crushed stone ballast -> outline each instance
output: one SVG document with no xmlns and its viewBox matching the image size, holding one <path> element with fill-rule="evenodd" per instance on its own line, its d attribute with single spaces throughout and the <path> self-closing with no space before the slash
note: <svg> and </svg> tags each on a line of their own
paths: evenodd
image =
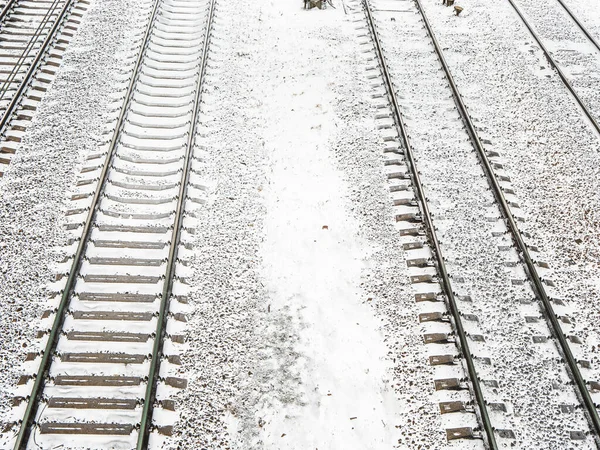
<svg viewBox="0 0 600 450">
<path fill-rule="evenodd" d="M 43 1 L 19 0 L 9 0 L 0 13 L 0 177 L 5 170 L 3 166 L 9 164 L 38 105 L 53 79 L 69 42 L 74 35 L 89 4 L 88 0 L 47 0 Z"/>
<path fill-rule="evenodd" d="M 67 226 L 73 232 L 72 255 L 62 263 L 63 273 L 57 276 L 55 308 L 44 313 L 43 322 L 48 328 L 39 332 L 41 351 L 27 354 L 25 374 L 20 380 L 14 410 L 15 449 L 26 448 L 29 441 L 48 449 L 58 446 L 96 448 L 147 448 L 158 444 L 164 435 L 170 435 L 177 416 L 171 394 L 188 384 L 179 372 L 186 308 L 187 291 L 185 267 L 190 237 L 194 232 L 194 215 L 204 200 L 204 187 L 194 168 L 199 163 L 196 138 L 216 1 L 156 0 L 152 10 L 117 121 L 103 150 L 88 157 L 88 165 L 82 169 Z"/>
<path fill-rule="evenodd" d="M 552 385 L 555 391 L 556 413 L 547 410 L 548 422 L 563 422 L 555 429 L 559 439 L 591 446 L 598 435 L 598 415 L 590 392 L 598 382 L 582 375 L 582 368 L 589 376 L 590 363 L 580 358 L 577 351 L 578 337 L 570 334 L 571 324 L 567 314 L 563 313 L 564 300 L 546 293 L 553 281 L 540 275 L 550 271 L 546 263 L 536 260 L 536 248 L 526 243 L 527 234 L 521 231 L 518 223 L 523 220 L 515 194 L 498 152 L 486 150 L 459 91 L 419 1 L 390 2 L 383 0 L 380 8 L 363 1 L 370 34 L 373 38 L 378 64 L 371 67 L 369 79 L 384 79 L 373 86 L 382 91 L 376 95 L 387 100 L 381 104 L 377 118 L 383 130 L 397 129 L 397 134 L 386 136 L 386 166 L 400 231 L 407 239 L 404 248 L 408 255 L 407 263 L 414 273 L 415 300 L 425 306 L 419 318 L 425 327 L 424 343 L 448 353 L 449 344 L 456 343 L 459 354 L 434 354 L 429 361 L 434 366 L 455 365 L 460 359 L 466 368 L 441 369 L 438 373 L 453 376 L 436 379 L 435 390 L 448 391 L 447 398 L 440 394 L 440 413 L 459 416 L 458 420 L 445 422 L 451 424 L 463 422 L 463 426 L 445 428 L 448 440 L 482 438 L 488 448 L 510 448 L 522 440 L 520 426 L 524 426 L 517 407 L 510 404 L 519 402 L 519 393 L 509 385 L 515 377 L 523 377 L 522 361 L 531 359 L 525 354 L 531 350 L 515 346 L 525 357 L 514 356 L 514 362 L 504 360 L 495 369 L 493 347 L 499 347 L 507 331 L 514 332 L 514 339 L 529 339 L 529 346 L 541 346 L 552 368 L 535 367 L 535 362 L 528 363 L 541 387 Z M 454 126 L 454 152 L 470 152 L 478 164 L 478 170 L 489 188 L 489 203 L 484 198 L 478 206 L 490 224 L 491 236 L 464 238 L 464 242 L 471 241 L 465 250 L 456 251 L 457 244 L 446 229 L 453 220 L 451 211 L 439 206 L 440 200 L 430 198 L 437 180 L 428 179 L 423 154 L 414 149 L 424 142 L 418 131 L 430 127 L 449 128 L 429 117 L 430 123 L 418 123 L 416 109 L 433 103 L 452 122 L 462 123 L 466 128 Z M 463 263 L 442 255 L 443 248 L 459 259 L 471 258 L 469 252 L 485 253 L 489 251 L 479 246 L 497 245 L 498 267 L 505 266 L 507 274 L 503 288 L 513 297 L 518 318 L 507 320 L 504 333 L 484 335 L 480 329 L 495 329 L 481 314 L 490 307 L 505 311 L 496 298 L 478 299 L 469 293 L 461 272 Z M 412 59 L 418 54 L 431 69 L 434 88 L 410 91 L 405 79 L 399 75 L 400 59 L 389 58 L 391 52 L 383 47 L 387 41 L 380 34 L 373 11 L 417 14 L 415 29 L 425 28 L 428 43 L 423 46 L 423 34 L 415 31 L 413 45 L 406 44 Z M 435 73 L 441 66 L 447 82 L 441 89 Z M 459 397 L 455 391 L 471 390 L 471 398 Z M 409 105 L 412 95 L 418 95 L 419 106 Z M 469 411 L 477 417 L 478 426 L 464 413 Z M 427 76 L 424 71 L 407 74 L 416 78 Z M 584 414 L 572 414 L 583 406 Z M 459 193 L 469 188 L 457 185 Z M 433 201 L 434 214 L 429 205 Z"/>
</svg>

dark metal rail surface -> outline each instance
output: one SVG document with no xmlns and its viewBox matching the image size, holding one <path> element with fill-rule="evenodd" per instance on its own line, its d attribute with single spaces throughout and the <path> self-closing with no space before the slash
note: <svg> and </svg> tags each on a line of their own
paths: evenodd
<svg viewBox="0 0 600 450">
<path fill-rule="evenodd" d="M 426 231 L 433 251 L 435 255 L 434 261 L 442 282 L 442 286 L 459 340 L 461 353 L 464 358 L 479 412 L 478 416 L 482 423 L 488 445 L 490 449 L 494 450 L 498 449 L 491 420 L 489 416 L 485 400 L 464 327 L 450 279 L 447 271 L 443 254 L 435 229 L 414 156 L 411 143 L 396 95 L 392 80 L 387 67 L 386 61 L 377 32 L 376 25 L 372 16 L 368 0 L 363 0 L 362 2 L 380 63 L 385 84 L 391 103 L 394 120 L 404 145 L 404 153 L 408 163 L 415 189 L 422 213 Z"/>
<path fill-rule="evenodd" d="M 513 0 L 508 0 L 511 5 L 541 49 L 545 55 L 548 61 L 557 72 L 563 83 L 572 95 L 597 133 L 600 134 L 600 125 L 594 117 L 586 105 L 577 93 L 568 79 L 557 63 L 548 49 L 543 43 L 540 37 L 533 28 L 517 5 Z"/>
<path fill-rule="evenodd" d="M 561 328 L 558 317 L 536 268 L 535 263 L 524 240 L 487 155 L 452 75 L 441 48 L 434 34 L 430 24 L 419 0 L 414 0 L 420 12 L 452 90 L 455 101 L 484 169 L 487 179 L 497 201 L 526 270 L 534 291 L 542 306 L 551 331 L 558 342 L 572 380 L 577 388 L 577 392 L 586 411 L 591 430 L 595 433 L 596 441 L 600 435 L 600 419 L 598 412 L 579 368 L 578 363 L 572 353 L 566 337 Z M 508 0 L 513 4 L 513 0 Z"/>
<path fill-rule="evenodd" d="M 50 21 L 53 14 L 58 8 L 60 0 L 54 0 L 50 6 L 45 12 L 45 13 L 31 37 L 23 49 L 16 62 L 12 67 L 10 72 L 0 88 L 0 98 L 4 99 L 4 97 L 16 77 L 21 69 L 25 64 L 26 59 L 31 56 L 31 53 L 38 42 L 39 38 Z M 6 20 L 10 21 L 10 17 Z"/>
<path fill-rule="evenodd" d="M 2 21 L 7 14 L 8 12 L 18 0 L 9 0 L 5 5 L 0 12 L 0 22 Z"/>
<path fill-rule="evenodd" d="M 155 0 L 124 100 L 109 146 L 108 151 L 92 201 L 91 206 L 83 226 L 82 235 L 73 259 L 68 278 L 57 309 L 55 318 L 35 381 L 15 446 L 16 450 L 26 448 L 28 439 L 37 414 L 39 404 L 42 397 L 47 376 L 74 290 L 78 275 L 83 262 L 104 191 L 108 181 L 110 169 L 113 164 L 126 121 L 126 115 L 134 97 L 136 83 L 141 73 L 145 52 L 148 47 L 152 31 L 158 17 L 159 6 L 163 0 Z M 151 422 L 159 376 L 161 359 L 171 296 L 183 223 L 185 206 L 198 118 L 201 104 L 201 97 L 207 64 L 207 58 L 213 22 L 216 0 L 211 0 L 209 4 L 208 17 L 202 47 L 198 74 L 194 92 L 193 109 L 186 140 L 184 163 L 178 190 L 178 197 L 165 272 L 165 280 L 161 294 L 155 335 L 150 362 L 148 380 L 145 392 L 136 448 L 140 450 L 147 449 L 151 430 Z"/>
</svg>

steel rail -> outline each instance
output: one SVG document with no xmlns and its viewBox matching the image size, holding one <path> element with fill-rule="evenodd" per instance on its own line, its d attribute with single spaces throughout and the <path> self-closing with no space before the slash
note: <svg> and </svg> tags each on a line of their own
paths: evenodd
<svg viewBox="0 0 600 450">
<path fill-rule="evenodd" d="M 527 20 L 522 12 L 513 0 L 508 0 L 511 5 L 541 49 L 545 55 L 548 61 L 556 71 L 564 84 L 567 88 L 583 111 L 598 134 L 600 134 L 600 125 L 596 120 L 586 105 L 576 92 L 564 73 L 556 62 L 547 48 L 542 42 L 541 39 Z"/>
<path fill-rule="evenodd" d="M 0 98 L 4 98 L 5 93 L 8 92 L 10 85 L 17 75 L 19 70 L 24 66 L 24 62 L 30 55 L 30 54 L 46 26 L 50 21 L 52 15 L 58 7 L 60 0 L 54 0 L 52 4 L 47 10 L 31 38 L 17 60 L 17 62 L 13 65 L 10 73 L 0 88 Z"/>
<path fill-rule="evenodd" d="M 186 151 L 181 182 L 179 188 L 177 205 L 175 213 L 175 218 L 169 250 L 165 280 L 161 297 L 161 301 L 149 373 L 136 449 L 143 450 L 148 448 L 151 421 L 155 400 L 160 368 L 160 360 L 163 354 L 163 344 L 166 331 L 166 323 L 175 275 L 178 251 L 180 242 L 190 173 L 197 127 L 201 104 L 201 98 L 207 64 L 216 0 L 210 0 L 207 22 L 204 37 L 200 67 L 200 72 L 196 84 L 195 101 L 186 144 Z"/>
<path fill-rule="evenodd" d="M 557 0 L 580 29 L 585 35 L 591 43 L 595 46 L 598 51 L 600 51 L 600 43 L 591 35 L 587 29 L 579 20 L 566 4 L 565 4 L 563 0 Z"/>
<path fill-rule="evenodd" d="M 37 54 L 29 68 L 22 83 L 20 85 L 3 115 L 0 121 L 0 136 L 4 135 L 6 127 L 20 103 L 22 95 L 33 79 L 34 75 L 37 71 L 48 48 L 55 37 L 57 31 L 62 24 L 64 18 L 70 8 L 75 4 L 77 0 L 68 0 L 65 4 L 46 38 L 43 42 Z"/>
<path fill-rule="evenodd" d="M 55 313 L 55 317 L 42 358 L 22 421 L 14 447 L 15 450 L 24 450 L 27 445 L 33 423 L 34 423 L 45 382 L 56 347 L 64 319 L 77 279 L 79 271 L 92 230 L 93 225 L 106 182 L 109 169 L 113 162 L 116 151 L 116 145 L 121 134 L 127 109 L 133 97 L 135 83 L 139 75 L 144 54 L 149 41 L 150 34 L 157 16 L 158 7 L 162 0 L 156 0 L 145 32 L 135 66 L 127 90 L 123 106 L 119 114 L 114 132 L 109 145 L 108 153 L 101 172 L 97 188 L 93 196 L 91 206 L 83 226 L 82 234 L 77 247 L 66 283 L 62 293 L 59 305 Z"/>
<path fill-rule="evenodd" d="M 484 148 L 455 82 L 441 49 L 419 0 L 414 0 L 418 7 L 434 44 L 438 56 L 453 92 L 454 98 L 475 148 L 478 154 L 488 180 L 511 234 L 518 249 L 528 275 L 533 286 L 534 292 L 544 308 L 545 314 L 550 326 L 550 330 L 559 343 L 563 356 L 566 361 L 572 380 L 577 387 L 577 391 L 587 411 L 588 418 L 591 428 L 596 433 L 596 440 L 600 434 L 600 419 L 595 405 L 586 386 L 586 383 L 579 369 L 578 364 L 572 353 L 566 337 L 562 330 L 558 319 L 542 281 L 538 273 L 533 259 L 520 231 Z"/>
<path fill-rule="evenodd" d="M 2 22 L 10 9 L 20 0 L 9 0 L 5 5 L 0 12 L 0 22 Z M 0 30 L 1 32 L 1 27 Z"/>
<path fill-rule="evenodd" d="M 497 450 L 498 448 L 483 392 L 475 366 L 464 327 L 450 279 L 447 271 L 441 247 L 439 243 L 418 170 L 407 130 L 396 95 L 395 89 L 387 67 L 386 61 L 377 32 L 375 22 L 371 14 L 368 0 L 362 0 L 380 64 L 387 91 L 392 104 L 392 108 L 395 122 L 404 144 L 404 154 L 408 161 L 417 196 L 420 204 L 426 231 L 435 256 L 434 260 L 441 279 L 443 288 L 459 340 L 461 352 L 464 357 L 476 402 L 479 410 L 479 417 L 482 423 L 489 448 L 493 450 Z"/>
</svg>

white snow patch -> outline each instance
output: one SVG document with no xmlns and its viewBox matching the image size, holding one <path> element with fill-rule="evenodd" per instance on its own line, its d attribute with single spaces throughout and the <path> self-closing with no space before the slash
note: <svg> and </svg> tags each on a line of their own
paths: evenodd
<svg viewBox="0 0 600 450">
<path fill-rule="evenodd" d="M 278 101 L 272 108 L 280 112 L 278 121 L 272 124 L 273 145 L 271 183 L 266 193 L 265 241 L 262 250 L 264 280 L 270 295 L 271 313 L 285 310 L 298 317 L 300 331 L 294 350 L 297 354 L 295 368 L 299 371 L 303 406 L 295 403 L 272 405 L 268 399 L 263 400 L 257 416 L 262 427 L 261 435 L 265 449 L 365 449 L 392 448 L 396 441 L 393 424 L 386 422 L 401 413 L 388 380 L 391 376 L 385 361 L 387 351 L 379 325 L 370 307 L 363 304 L 367 297 L 360 289 L 361 273 L 370 250 L 358 237 L 357 222 L 350 216 L 344 194 L 348 189 L 341 173 L 335 169 L 328 140 L 335 121 L 329 103 L 329 94 L 325 77 L 308 75 L 302 79 L 282 84 L 272 97 Z"/>
</svg>

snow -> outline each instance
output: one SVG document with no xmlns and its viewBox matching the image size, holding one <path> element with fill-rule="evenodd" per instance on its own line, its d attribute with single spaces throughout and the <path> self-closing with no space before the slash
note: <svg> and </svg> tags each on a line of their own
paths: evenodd
<svg viewBox="0 0 600 450">
<path fill-rule="evenodd" d="M 474 414 L 440 415 L 438 401 L 471 399 L 468 392 L 434 391 L 434 379 L 465 376 L 461 365 L 430 367 L 427 356 L 456 353 L 454 344 L 423 345 L 423 333 L 451 331 L 448 324 L 418 322 L 418 313 L 445 310 L 440 303 L 415 303 L 414 293 L 432 291 L 432 283 L 409 284 L 408 276 L 434 271 L 406 267 L 406 259 L 428 257 L 428 249 L 402 250 L 402 245 L 415 240 L 399 236 L 395 215 L 417 210 L 402 201 L 415 195 L 385 178 L 404 164 L 395 162 L 393 132 L 382 89 L 363 15 L 357 1 L 334 2 L 335 8 L 305 11 L 297 0 L 255 2 L 236 0 L 218 3 L 192 177 L 193 184 L 185 233 L 184 265 L 177 267 L 176 294 L 188 293 L 188 308 L 173 301 L 173 308 L 190 311 L 188 324 L 169 323 L 169 332 L 187 334 L 180 368 L 169 366 L 164 372 L 188 378 L 188 388 L 181 391 L 161 386 L 159 398 L 176 398 L 176 414 L 161 410 L 155 418 L 166 425 L 179 416 L 174 437 L 152 440 L 155 448 L 291 449 L 482 448 L 480 441 L 446 443 L 445 428 L 475 424 Z M 477 363 L 483 380 L 499 380 L 499 389 L 484 388 L 487 397 L 507 405 L 508 413 L 492 413 L 494 422 L 517 432 L 517 442 L 501 441 L 504 447 L 529 449 L 593 448 L 591 440 L 569 441 L 567 432 L 588 427 L 580 410 L 564 415 L 557 406 L 577 402 L 553 343 L 532 344 L 532 336 L 550 334 L 544 321 L 524 322 L 541 314 L 526 285 L 515 252 L 502 250 L 510 244 L 481 172 L 411 2 L 379 1 L 376 16 L 398 91 L 456 291 L 474 300 L 460 303 L 461 312 L 477 314 L 479 322 L 464 321 L 469 333 L 485 335 L 486 343 L 471 343 L 477 356 L 492 356 L 493 366 Z M 474 120 L 511 181 L 529 242 L 540 247 L 538 258 L 551 264 L 543 276 L 552 279 L 567 305 L 556 310 L 571 315 L 574 325 L 564 330 L 583 338 L 575 353 L 593 363 L 585 377 L 598 380 L 599 311 L 592 306 L 600 288 L 598 243 L 598 140 L 506 2 L 493 3 L 471 0 L 459 18 L 437 2 L 423 2 Z M 39 347 L 32 338 L 47 296 L 45 288 L 66 249 L 56 247 L 72 236 L 60 227 L 65 210 L 76 207 L 65 201 L 81 166 L 97 166 L 103 159 L 83 160 L 99 152 L 104 122 L 113 120 L 143 23 L 138 7 L 150 2 L 93 2 L 52 86 L 1 184 L 0 235 L 2 250 L 2 299 L 1 325 L 3 336 L 0 391 L 4 418 L 25 350 Z M 532 19 L 545 20 L 553 41 L 548 46 L 567 63 L 566 72 L 578 78 L 580 87 L 592 86 L 599 58 L 568 23 L 558 6 L 518 0 Z M 598 5 L 568 0 L 568 4 L 593 31 L 600 28 Z M 128 193 L 118 185 L 130 179 L 124 171 L 114 175 L 105 202 L 115 208 Z M 174 193 L 176 174 L 162 180 L 166 190 L 142 192 L 137 199 L 169 199 Z M 116 268 L 121 274 L 159 275 L 160 268 L 140 269 Z M 136 206 L 138 214 L 172 208 L 172 204 Z M 134 145 L 144 128 L 132 126 L 125 140 Z M 161 171 L 178 163 L 158 164 L 145 164 L 148 170 Z M 130 123 L 147 123 L 148 105 Z M 138 98 L 158 102 L 150 94 L 166 90 L 156 86 Z M 155 136 L 159 137 L 183 138 L 179 129 Z M 586 99 L 597 110 L 596 94 L 589 88 Z M 159 251 L 132 252 L 146 259 Z M 94 255 L 115 256 L 97 247 Z M 124 233 L 101 233 L 118 240 Z M 105 76 L 123 66 L 120 76 Z M 121 159 L 119 167 L 135 167 Z M 168 126 L 174 118 L 155 124 Z"/>
</svg>

